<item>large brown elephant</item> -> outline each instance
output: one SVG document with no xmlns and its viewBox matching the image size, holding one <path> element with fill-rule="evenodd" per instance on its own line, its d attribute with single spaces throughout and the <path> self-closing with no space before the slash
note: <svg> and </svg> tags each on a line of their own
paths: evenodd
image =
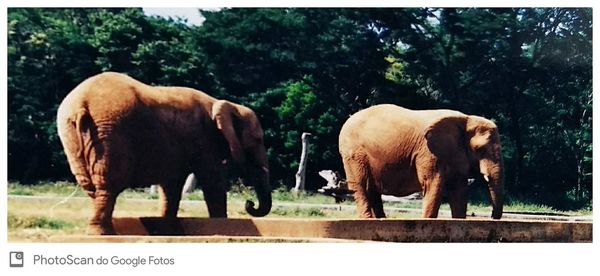
<svg viewBox="0 0 600 276">
<path fill-rule="evenodd" d="M 412 110 L 389 104 L 381 104 L 362 110 L 351 116 L 342 127 L 339 137 L 339 149 L 345 169 L 349 189 L 353 191 L 360 217 L 366 218 L 385 217 L 381 198 L 382 194 L 405 196 L 415 192 L 422 191 L 424 195 L 423 204 L 423 217 L 430 218 L 437 217 L 443 194 L 447 194 L 453 218 L 465 218 L 467 206 L 467 182 L 470 172 L 474 170 L 481 173 L 488 183 L 493 210 L 492 217 L 499 220 L 502 216 L 503 200 L 503 162 L 498 129 L 492 121 L 481 117 L 468 115 L 453 110 Z"/>
<path fill-rule="evenodd" d="M 85 80 L 66 96 L 58 109 L 57 118 L 57 130 L 65 151 L 71 171 L 79 184 L 93 200 L 95 211 L 89 223 L 88 234 L 113 234 L 112 214 L 116 198 L 124 189 L 131 187 L 145 187 L 155 183 L 161 185 L 162 215 L 166 218 L 176 218 L 183 185 L 188 174 L 193 172 L 202 188 L 210 217 L 226 217 L 226 186 L 225 168 L 231 156 L 246 183 L 255 187 L 259 203 L 256 210 L 252 201 L 246 201 L 246 211 L 253 216 L 265 216 L 271 210 L 271 188 L 269 182 L 269 171 L 261 126 L 254 112 L 249 108 L 224 100 L 218 100 L 200 91 L 183 87 L 152 87 L 121 73 L 105 72 Z"/>
</svg>

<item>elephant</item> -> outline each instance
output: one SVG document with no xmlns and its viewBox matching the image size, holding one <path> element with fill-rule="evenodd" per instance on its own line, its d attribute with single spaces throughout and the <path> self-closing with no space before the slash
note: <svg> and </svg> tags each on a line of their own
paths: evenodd
<svg viewBox="0 0 600 276">
<path fill-rule="evenodd" d="M 76 87 L 64 98 L 57 111 L 57 131 L 71 171 L 77 182 L 91 198 L 95 208 L 87 229 L 88 234 L 114 234 L 112 215 L 117 196 L 126 188 L 145 187 L 158 183 L 160 189 L 161 215 L 168 221 L 176 218 L 185 178 L 193 172 L 202 188 L 210 218 L 227 218 L 226 195 L 227 189 L 226 168 L 234 166 L 246 185 L 254 186 L 259 204 L 256 209 L 250 200 L 246 201 L 245 210 L 254 217 L 266 216 L 270 211 L 272 202 L 268 163 L 261 125 L 256 115 L 250 108 L 228 101 L 214 98 L 198 90 L 182 87 L 150 86 L 121 73 L 105 72 L 86 79 Z"/>
<path fill-rule="evenodd" d="M 358 213 L 361 218 L 385 218 L 381 195 L 405 196 L 419 191 L 423 193 L 422 214 L 423 218 L 437 218 L 439 209 L 443 196 L 447 196 L 453 218 L 466 218 L 468 195 L 468 176 L 480 173 L 488 184 L 493 219 L 500 219 L 503 211 L 503 161 L 499 133 L 496 124 L 486 118 L 465 114 L 452 110 L 412 110 L 391 104 L 379 104 L 359 111 L 351 116 L 342 126 L 339 136 L 339 149 L 347 179 L 348 190 L 353 191 Z"/>
</svg>

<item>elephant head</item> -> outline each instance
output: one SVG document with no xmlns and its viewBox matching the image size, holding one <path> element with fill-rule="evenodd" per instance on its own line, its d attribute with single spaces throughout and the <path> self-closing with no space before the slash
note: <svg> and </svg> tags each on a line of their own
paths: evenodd
<svg viewBox="0 0 600 276">
<path fill-rule="evenodd" d="M 492 206 L 493 207 L 492 216 L 495 219 L 501 219 L 503 208 L 503 191 L 504 187 L 503 170 L 503 160 L 501 150 L 501 146 L 499 134 L 497 127 L 492 121 L 478 116 L 468 116 L 466 127 L 466 131 L 469 142 L 467 147 L 471 155 L 471 159 L 479 163 L 479 170 L 488 184 Z"/>
<path fill-rule="evenodd" d="M 468 164 L 461 170 L 464 172 L 469 170 L 473 167 L 478 168 L 483 177 L 487 182 L 493 211 L 491 216 L 495 219 L 500 219 L 503 211 L 503 192 L 504 188 L 503 169 L 503 161 L 499 133 L 496 125 L 491 121 L 482 117 L 476 116 L 459 115 L 443 118 L 431 124 L 427 131 L 426 135 L 428 146 L 433 153 L 441 158 L 445 158 L 454 164 Z"/>
<path fill-rule="evenodd" d="M 217 127 L 222 133 L 228 143 L 231 156 L 243 172 L 244 183 L 248 185 L 254 186 L 259 202 L 259 207 L 254 209 L 254 203 L 248 199 L 245 206 L 247 212 L 253 216 L 258 217 L 267 215 L 270 211 L 272 203 L 271 194 L 271 189 L 269 181 L 269 171 L 267 157 L 265 147 L 263 141 L 263 131 L 256 115 L 252 110 L 244 106 L 233 103 L 223 100 L 218 100 L 213 104 L 212 111 L 212 117 L 215 122 Z"/>
</svg>

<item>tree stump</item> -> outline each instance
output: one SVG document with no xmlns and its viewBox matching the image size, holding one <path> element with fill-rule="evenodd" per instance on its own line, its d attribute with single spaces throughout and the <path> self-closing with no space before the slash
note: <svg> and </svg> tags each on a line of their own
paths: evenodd
<svg viewBox="0 0 600 276">
<path fill-rule="evenodd" d="M 296 195 L 305 190 L 305 178 L 307 161 L 307 157 L 309 142 L 309 136 L 311 136 L 311 133 L 304 132 L 301 137 L 302 141 L 302 149 L 299 167 L 297 172 L 295 176 L 296 176 L 296 183 L 293 191 Z"/>
</svg>

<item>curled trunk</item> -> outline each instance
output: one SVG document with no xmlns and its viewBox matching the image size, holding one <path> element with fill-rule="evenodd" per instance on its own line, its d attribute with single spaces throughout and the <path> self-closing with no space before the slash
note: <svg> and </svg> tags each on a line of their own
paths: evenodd
<svg viewBox="0 0 600 276">
<path fill-rule="evenodd" d="M 272 189 L 270 185 L 269 171 L 267 157 L 265 148 L 261 145 L 249 154 L 251 157 L 247 165 L 252 164 L 248 168 L 247 174 L 245 176 L 245 180 L 249 182 L 250 185 L 254 186 L 257 196 L 259 205 L 256 209 L 254 202 L 248 200 L 245 205 L 246 210 L 252 217 L 260 217 L 265 216 L 270 212 L 272 205 L 272 199 L 271 195 Z"/>
<path fill-rule="evenodd" d="M 255 190 L 257 194 L 259 205 L 256 209 L 255 207 L 254 209 L 255 203 L 249 200 L 246 201 L 245 208 L 250 215 L 254 217 L 259 217 L 266 216 L 270 211 L 272 206 L 271 189 L 269 182 L 269 176 L 268 172 L 263 172 L 256 183 L 254 183 Z"/>
</svg>

